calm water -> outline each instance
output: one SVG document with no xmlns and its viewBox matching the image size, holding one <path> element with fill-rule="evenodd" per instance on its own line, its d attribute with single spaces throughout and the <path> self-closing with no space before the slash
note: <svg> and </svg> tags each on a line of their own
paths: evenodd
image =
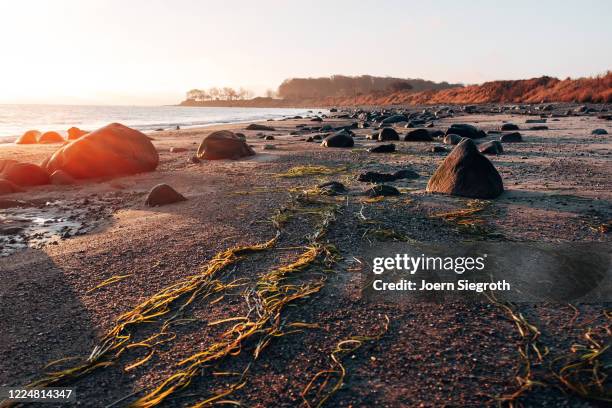
<svg viewBox="0 0 612 408">
<path fill-rule="evenodd" d="M 34 129 L 44 131 L 54 130 L 64 134 L 67 129 L 74 126 L 87 130 L 93 130 L 112 122 L 118 122 L 145 131 L 154 130 L 158 128 L 169 128 L 178 125 L 182 127 L 191 127 L 227 123 L 235 123 L 259 120 L 282 118 L 288 116 L 305 115 L 309 109 L 245 108 L 210 108 L 206 107 L 144 106 L 93 106 L 49 105 L 0 105 L 0 142 L 12 142 L 20 135 L 27 130 Z"/>
</svg>

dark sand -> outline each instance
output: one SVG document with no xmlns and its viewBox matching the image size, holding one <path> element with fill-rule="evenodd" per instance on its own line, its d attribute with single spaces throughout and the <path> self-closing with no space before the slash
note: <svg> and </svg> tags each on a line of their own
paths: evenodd
<svg viewBox="0 0 612 408">
<path fill-rule="evenodd" d="M 255 131 L 245 133 L 258 154 L 247 160 L 188 163 L 202 138 L 214 128 L 152 133 L 162 160 L 157 172 L 66 187 L 44 186 L 1 199 L 62 203 L 90 212 L 82 220 L 87 233 L 0 257 L 0 385 L 20 386 L 40 377 L 47 362 L 70 356 L 87 356 L 118 316 L 166 286 L 198 272 L 217 252 L 233 246 L 263 242 L 275 234 L 269 220 L 275 209 L 290 202 L 290 188 L 308 189 L 325 180 L 343 181 L 355 193 L 370 186 L 355 180 L 356 174 L 366 170 L 398 170 L 411 167 L 422 177 L 393 183 L 404 194 L 375 203 L 362 203 L 362 198 L 354 195 L 343 201 L 325 239 L 337 247 L 342 256 L 319 293 L 287 309 L 287 320 L 316 323 L 321 327 L 276 338 L 253 363 L 245 386 L 226 398 L 257 407 L 302 405 L 301 393 L 316 372 L 330 367 L 330 353 L 338 342 L 352 336 L 380 333 L 386 314 L 391 324 L 379 341 L 369 342 L 343 359 L 347 372 L 344 386 L 327 402 L 327 406 L 466 406 L 497 405 L 497 397 L 514 394 L 520 387 L 515 377 L 524 364 L 517 351 L 523 341 L 506 311 L 492 304 L 424 303 L 401 306 L 369 303 L 360 298 L 360 276 L 355 267 L 363 246 L 377 241 L 359 215 L 417 241 L 456 242 L 473 238 L 450 223 L 428 217 L 432 214 L 466 207 L 467 199 L 427 194 L 424 190 L 428 179 L 444 156 L 427 152 L 433 143 L 398 142 L 399 154 L 370 154 L 365 149 L 375 143 L 358 137 L 353 149 L 322 149 L 319 144 L 299 141 L 307 136 L 288 136 L 298 123 L 316 125 L 306 120 L 275 122 L 274 141 L 258 139 Z M 592 129 L 602 127 L 611 132 L 610 123 L 593 117 L 570 117 L 548 122 L 549 131 L 522 131 L 526 143 L 504 145 L 505 155 L 490 158 L 501 173 L 507 192 L 490 204 L 483 214 L 490 240 L 545 241 L 610 241 L 610 235 L 597 229 L 611 219 L 612 182 L 611 137 L 590 135 Z M 102 407 L 138 391 L 151 389 L 177 370 L 177 362 L 208 346 L 233 323 L 209 327 L 208 322 L 245 314 L 246 306 L 242 296 L 228 296 L 212 306 L 209 299 L 194 302 L 186 314 L 195 321 L 176 328 L 177 338 L 157 348 L 152 360 L 125 374 L 121 369 L 147 354 L 136 350 L 113 366 L 98 370 L 72 383 L 81 406 Z M 572 343 L 585 343 L 583 335 L 592 326 L 600 339 L 605 322 L 602 304 L 578 304 L 579 314 L 570 305 L 519 305 L 519 312 L 541 331 L 540 344 L 551 350 L 543 363 L 534 363 L 534 380 L 551 381 L 547 363 L 570 351 Z M 304 213 L 288 223 L 275 250 L 256 254 L 229 268 L 232 278 L 244 278 L 248 290 L 265 271 L 294 260 L 314 227 L 314 217 Z M 253 344 L 247 343 L 241 353 L 206 371 L 191 386 L 165 401 L 161 406 L 187 406 L 221 390 L 237 378 L 211 377 L 211 371 L 242 371 L 252 360 Z M 534 386 L 519 397 L 524 406 L 599 406 L 597 402 L 565 393 L 555 386 Z M 505 119 L 526 128 L 524 115 L 470 115 L 436 121 L 436 128 L 445 129 L 452 122 L 474 123 L 485 130 L 497 128 Z M 151 209 L 143 205 L 147 190 L 163 181 L 187 197 L 187 202 Z M 0 146 L 0 157 L 39 162 L 57 147 L 49 146 Z M 286 178 L 276 176 L 297 165 L 348 166 L 348 170 L 336 174 Z M 87 292 L 111 276 L 130 274 L 127 278 L 94 291 Z M 169 153 L 170 147 L 186 147 L 187 153 Z M 348 120 L 326 120 L 323 124 L 349 124 Z M 124 406 L 143 394 L 136 394 L 116 406 Z M 263 145 L 275 145 L 275 150 L 262 150 Z M 222 128 L 244 129 L 245 124 Z M 373 130 L 356 130 L 363 135 Z"/>
</svg>

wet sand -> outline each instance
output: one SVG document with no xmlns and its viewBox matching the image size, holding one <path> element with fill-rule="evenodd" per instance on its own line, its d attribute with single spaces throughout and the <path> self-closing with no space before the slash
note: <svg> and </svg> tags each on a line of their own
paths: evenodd
<svg viewBox="0 0 612 408">
<path fill-rule="evenodd" d="M 161 156 L 157 172 L 68 186 L 43 186 L 1 198 L 35 203 L 39 206 L 73 208 L 88 215 L 78 219 L 84 233 L 0 257 L 0 385 L 22 385 L 40 377 L 47 362 L 70 356 L 87 356 L 117 317 L 156 292 L 198 272 L 218 252 L 231 247 L 264 242 L 276 233 L 269 221 L 275 210 L 291 202 L 291 195 L 327 180 L 341 181 L 355 194 L 371 186 L 356 180 L 356 175 L 367 170 L 392 171 L 410 168 L 421 175 L 418 179 L 393 182 L 403 195 L 378 202 L 365 202 L 357 194 L 336 202 L 340 206 L 324 240 L 337 248 L 343 258 L 334 266 L 321 291 L 288 310 L 289 321 L 317 323 L 319 327 L 275 338 L 258 359 L 252 361 L 252 344 L 239 355 L 213 367 L 212 371 L 240 372 L 251 363 L 246 385 L 227 398 L 253 406 L 296 406 L 303 402 L 301 394 L 315 373 L 330 367 L 330 354 L 340 340 L 381 332 L 386 314 L 391 321 L 387 332 L 377 341 L 368 342 L 344 359 L 347 372 L 343 387 L 327 402 L 327 406 L 496 405 L 498 397 L 515 393 L 520 387 L 515 378 L 523 363 L 517 349 L 525 343 L 507 312 L 494 304 L 420 303 L 407 306 L 368 303 L 360 297 L 360 278 L 355 262 L 367 244 L 385 245 L 362 220 L 373 220 L 382 228 L 419 241 L 453 243 L 466 239 L 466 231 L 430 215 L 466 207 L 467 199 L 425 193 L 426 182 L 445 156 L 428 152 L 433 143 L 396 142 L 399 152 L 392 154 L 371 154 L 365 150 L 376 143 L 359 136 L 353 149 L 325 149 L 302 140 L 309 135 L 289 135 L 300 124 L 319 125 L 304 119 L 270 122 L 277 131 L 263 132 L 276 140 L 263 140 L 240 125 L 150 133 Z M 612 213 L 612 144 L 609 135 L 590 135 L 593 128 L 612 130 L 608 122 L 586 115 L 547 121 L 548 131 L 522 131 L 524 143 L 504 144 L 505 155 L 489 157 L 501 174 L 507 191 L 489 204 L 482 215 L 487 227 L 487 240 L 538 241 L 611 241 L 606 229 Z M 214 304 L 199 299 L 187 311 L 192 323 L 176 328 L 177 338 L 158 347 L 153 358 L 134 370 L 123 372 L 122 368 L 147 354 L 139 351 L 106 368 L 97 370 L 73 383 L 81 406 L 102 407 L 132 394 L 117 406 L 125 406 L 178 370 L 176 363 L 215 342 L 223 326 L 207 326 L 212 321 L 246 314 L 241 289 Z M 547 378 L 546 364 L 583 340 L 586 328 L 604 326 L 603 304 L 560 305 L 520 305 L 520 312 L 542 332 L 538 340 L 551 351 L 545 362 L 534 364 L 533 372 Z M 248 289 L 266 272 L 295 260 L 317 220 L 303 213 L 287 223 L 275 250 L 251 255 L 230 269 L 232 279 L 243 279 Z M 239 161 L 189 162 L 204 135 L 221 128 L 244 132 L 258 155 Z M 521 394 L 519 401 L 527 406 L 597 406 L 597 402 L 564 393 L 554 386 L 534 387 Z M 199 401 L 235 381 L 206 374 L 162 406 L 182 406 Z M 526 128 L 524 115 L 465 115 L 436 121 L 436 129 L 444 130 L 452 123 L 471 123 L 489 131 L 507 120 Z M 157 183 L 167 183 L 189 199 L 185 202 L 152 209 L 143 205 L 146 194 Z M 58 146 L 10 146 L 0 146 L 0 157 L 39 163 Z M 278 176 L 293 166 L 322 165 L 339 170 L 332 174 L 287 178 Z M 108 278 L 127 275 L 120 281 L 92 290 Z M 345 125 L 353 120 L 327 119 L 322 124 Z M 169 153 L 170 147 L 186 147 L 186 153 Z M 372 133 L 372 129 L 356 129 L 358 136 Z M 3 215 L 17 209 L 4 208 Z"/>
</svg>

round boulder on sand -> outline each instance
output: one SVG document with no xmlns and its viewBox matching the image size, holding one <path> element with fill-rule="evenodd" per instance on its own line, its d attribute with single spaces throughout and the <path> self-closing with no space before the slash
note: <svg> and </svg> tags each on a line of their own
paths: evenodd
<svg viewBox="0 0 612 408">
<path fill-rule="evenodd" d="M 117 123 L 113 123 L 94 131 L 62 147 L 42 164 L 50 175 L 57 170 L 62 170 L 77 179 L 104 177 L 114 177 L 156 170 L 159 160 L 158 153 L 148 137 L 141 132 Z"/>
<path fill-rule="evenodd" d="M 64 138 L 58 133 L 54 131 L 49 131 L 40 135 L 38 139 L 38 143 L 43 144 L 61 143 L 65 142 Z"/>
<path fill-rule="evenodd" d="M 378 138 L 379 141 L 389 141 L 387 140 L 395 141 L 399 141 L 399 136 L 397 132 L 393 129 L 391 128 L 384 128 L 379 131 Z"/>
<path fill-rule="evenodd" d="M 328 136 L 322 141 L 321 146 L 326 147 L 338 147 L 336 148 L 353 147 L 354 145 L 354 141 L 352 135 L 347 131 L 343 130 Z"/>
<path fill-rule="evenodd" d="M 40 131 L 36 130 L 31 130 L 27 131 L 20 137 L 14 142 L 17 144 L 34 144 L 38 143 L 38 138 L 40 137 L 41 133 Z"/>
<path fill-rule="evenodd" d="M 427 186 L 427 191 L 474 198 L 494 198 L 500 195 L 504 190 L 501 176 L 490 161 L 478 151 L 475 143 L 469 139 L 463 139 L 444 160 L 430 179 Z"/>
<path fill-rule="evenodd" d="M 88 133 L 87 131 L 79 129 L 78 127 L 72 127 L 67 130 L 68 135 L 68 140 L 74 140 L 78 139 Z"/>
<path fill-rule="evenodd" d="M 215 131 L 204 138 L 199 147 L 197 155 L 200 159 L 214 160 L 227 159 L 238 159 L 243 157 L 255 155 L 255 153 L 251 147 L 243 140 L 238 136 L 232 132 L 227 130 L 222 130 L 220 131 Z"/>
<path fill-rule="evenodd" d="M 500 141 L 504 143 L 512 143 L 523 142 L 522 135 L 518 132 L 511 132 L 513 133 L 508 133 L 504 134 L 500 137 Z"/>
<path fill-rule="evenodd" d="M 450 128 L 446 130 L 446 135 L 451 134 L 456 134 L 463 137 L 473 139 L 477 139 L 486 137 L 486 133 L 474 126 L 469 124 L 452 124 Z"/>
<path fill-rule="evenodd" d="M 501 142 L 494 140 L 493 141 L 489 141 L 478 146 L 480 152 L 484 154 L 491 154 L 498 155 L 503 153 L 503 147 Z"/>
<path fill-rule="evenodd" d="M 428 129 L 421 128 L 420 129 L 416 129 L 408 132 L 404 137 L 404 141 L 413 142 L 429 142 L 433 141 L 433 139 L 431 134 Z"/>
<path fill-rule="evenodd" d="M 145 205 L 153 207 L 156 206 L 160 206 L 174 203 L 184 201 L 186 201 L 186 199 L 183 195 L 179 193 L 167 184 L 158 184 L 150 191 L 145 201 Z"/>
<path fill-rule="evenodd" d="M 9 194 L 23 191 L 22 189 L 10 181 L 6 180 L 7 179 L 0 178 L 0 195 Z"/>
<path fill-rule="evenodd" d="M 62 170 L 56 170 L 51 174 L 50 179 L 51 184 L 56 185 L 71 185 L 75 183 L 76 181 L 73 177 L 64 171 Z"/>
<path fill-rule="evenodd" d="M 32 186 L 49 184 L 49 176 L 42 168 L 34 164 L 28 163 L 22 163 L 12 160 L 0 160 L 0 178 L 7 180 L 18 186 Z"/>
</svg>

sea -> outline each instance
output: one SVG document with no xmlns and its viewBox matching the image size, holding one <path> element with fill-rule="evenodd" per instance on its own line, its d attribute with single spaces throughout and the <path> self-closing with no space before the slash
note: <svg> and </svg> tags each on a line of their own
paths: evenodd
<svg viewBox="0 0 612 408">
<path fill-rule="evenodd" d="M 145 132 L 160 129 L 172 129 L 178 126 L 182 128 L 213 126 L 211 125 L 264 121 L 270 119 L 280 119 L 293 116 L 303 116 L 312 112 L 328 113 L 321 109 L 261 108 L 182 107 L 178 106 L 94 106 L 72 105 L 34 105 L 0 104 L 0 143 L 11 143 L 27 130 L 56 131 L 65 135 L 68 128 L 75 126 L 85 130 L 93 130 L 113 122 L 118 122 Z"/>
</svg>

